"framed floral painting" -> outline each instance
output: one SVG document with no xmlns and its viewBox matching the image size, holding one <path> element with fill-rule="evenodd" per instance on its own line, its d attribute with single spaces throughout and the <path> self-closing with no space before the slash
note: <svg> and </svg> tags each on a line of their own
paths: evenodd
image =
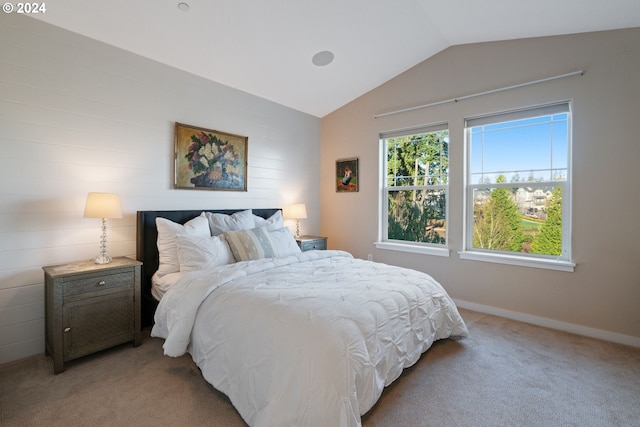
<svg viewBox="0 0 640 427">
<path fill-rule="evenodd" d="M 359 188 L 358 185 L 358 161 L 357 157 L 352 159 L 336 160 L 336 192 L 357 192 Z"/>
<path fill-rule="evenodd" d="M 247 191 L 247 167 L 248 137 L 183 124 L 175 122 L 175 189 L 188 189 L 234 191 Z"/>
</svg>

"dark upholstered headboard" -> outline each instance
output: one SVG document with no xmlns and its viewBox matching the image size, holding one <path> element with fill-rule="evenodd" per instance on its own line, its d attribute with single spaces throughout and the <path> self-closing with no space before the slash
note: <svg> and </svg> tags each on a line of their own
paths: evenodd
<svg viewBox="0 0 640 427">
<path fill-rule="evenodd" d="M 157 246 L 157 237 L 156 218 L 161 217 L 182 224 L 200 215 L 203 211 L 207 212 L 227 214 L 231 214 L 247 209 L 236 209 L 214 210 L 205 209 L 201 210 L 182 210 L 160 211 L 137 211 L 137 227 L 136 258 L 143 263 L 141 276 L 142 286 L 141 292 L 142 296 L 141 306 L 142 320 L 142 326 L 144 327 L 152 325 L 154 312 L 158 302 L 151 296 L 151 278 L 158 268 L 159 262 L 159 258 Z M 280 209 L 272 208 L 267 209 L 252 209 L 254 214 L 264 218 L 268 218 Z"/>
</svg>

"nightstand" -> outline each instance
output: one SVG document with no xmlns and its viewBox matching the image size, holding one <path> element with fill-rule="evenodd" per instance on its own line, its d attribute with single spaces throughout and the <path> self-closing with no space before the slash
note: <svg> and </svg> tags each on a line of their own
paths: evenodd
<svg viewBox="0 0 640 427">
<path fill-rule="evenodd" d="M 327 250 L 327 237 L 315 236 L 305 235 L 303 236 L 296 236 L 295 239 L 302 252 L 303 251 L 314 250 Z"/>
<path fill-rule="evenodd" d="M 45 278 L 45 290 L 46 354 L 51 355 L 54 361 L 54 374 L 64 372 L 64 362 L 130 341 L 137 347 L 141 342 L 140 291 L 141 262 L 125 257 L 118 257 L 108 264 L 96 264 L 90 261 L 43 267 Z"/>
</svg>

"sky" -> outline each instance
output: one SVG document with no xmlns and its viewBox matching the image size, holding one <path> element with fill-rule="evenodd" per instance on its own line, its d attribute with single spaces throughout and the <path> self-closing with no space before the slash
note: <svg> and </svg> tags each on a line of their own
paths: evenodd
<svg viewBox="0 0 640 427">
<path fill-rule="evenodd" d="M 552 181 L 553 177 L 552 169 L 567 169 L 568 143 L 569 138 L 568 127 L 568 113 L 555 114 L 555 115 L 480 126 L 471 129 L 470 151 L 471 171 L 472 175 L 471 183 L 479 183 L 482 178 L 489 178 L 491 182 L 495 182 L 495 177 L 503 171 L 507 177 L 509 182 L 514 171 L 518 171 L 521 180 L 526 180 L 533 173 L 534 177 Z"/>
</svg>

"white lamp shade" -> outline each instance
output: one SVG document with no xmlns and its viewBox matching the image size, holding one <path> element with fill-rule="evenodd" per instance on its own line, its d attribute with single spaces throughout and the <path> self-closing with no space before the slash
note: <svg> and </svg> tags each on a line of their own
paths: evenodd
<svg viewBox="0 0 640 427">
<path fill-rule="evenodd" d="M 284 213 L 285 217 L 293 219 L 306 219 L 307 217 L 306 208 L 305 204 L 301 203 L 302 204 L 293 204 L 288 206 Z"/>
<path fill-rule="evenodd" d="M 87 198 L 84 213 L 84 218 L 122 218 L 121 202 L 118 194 L 108 193 L 89 192 Z"/>
</svg>

